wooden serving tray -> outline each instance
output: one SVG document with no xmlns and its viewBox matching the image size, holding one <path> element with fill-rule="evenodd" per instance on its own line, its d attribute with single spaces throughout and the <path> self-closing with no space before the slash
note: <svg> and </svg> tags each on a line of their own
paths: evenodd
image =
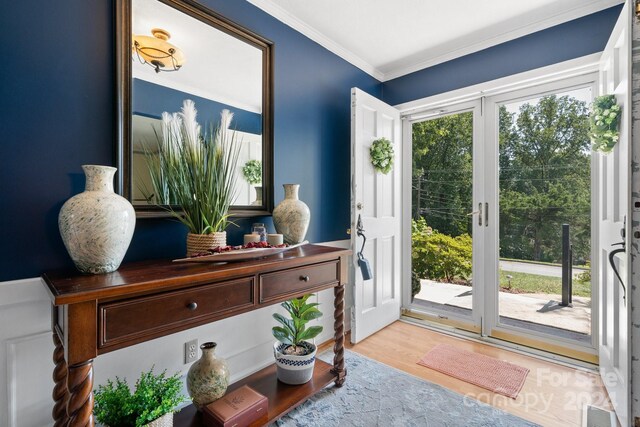
<svg viewBox="0 0 640 427">
<path fill-rule="evenodd" d="M 308 240 L 301 243 L 281 248 L 256 248 L 242 249 L 202 256 L 177 259 L 173 260 L 173 262 L 225 262 L 240 261 L 264 257 L 277 254 L 308 244 Z"/>
</svg>

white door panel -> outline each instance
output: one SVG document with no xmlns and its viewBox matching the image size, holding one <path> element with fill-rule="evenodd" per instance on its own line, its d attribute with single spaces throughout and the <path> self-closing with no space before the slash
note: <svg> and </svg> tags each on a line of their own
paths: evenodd
<svg viewBox="0 0 640 427">
<path fill-rule="evenodd" d="M 399 213 L 400 193 L 401 145 L 399 112 L 394 108 L 354 87 L 352 91 L 352 232 L 351 237 L 354 254 L 354 267 L 351 281 L 354 285 L 354 307 L 352 323 L 351 338 L 354 343 L 363 339 L 399 318 L 401 300 L 400 295 L 400 217 Z M 395 157 L 393 170 L 386 175 L 375 171 L 370 161 L 369 149 L 373 141 L 383 137 L 393 142 Z M 362 246 L 362 239 L 357 236 L 356 231 L 358 216 L 360 216 L 367 240 L 364 249 L 364 256 L 370 263 L 373 274 L 372 280 L 363 281 L 356 254 Z"/>
<path fill-rule="evenodd" d="M 623 113 L 620 124 L 620 139 L 611 154 L 598 154 L 598 190 L 599 194 L 598 219 L 599 236 L 598 240 L 597 257 L 599 275 L 598 280 L 600 299 L 599 361 L 601 375 L 621 425 L 629 425 L 630 402 L 630 379 L 629 326 L 630 318 L 629 301 L 625 298 L 630 277 L 627 259 L 628 253 L 624 252 L 614 255 L 614 262 L 622 279 L 622 283 L 615 274 L 609 260 L 611 251 L 621 247 L 616 245 L 624 241 L 629 248 L 629 230 L 625 219 L 630 217 L 629 207 L 630 185 L 630 111 L 631 107 L 629 82 L 630 70 L 630 24 L 631 12 L 627 1 L 601 58 L 600 73 L 600 94 L 615 94 Z"/>
</svg>

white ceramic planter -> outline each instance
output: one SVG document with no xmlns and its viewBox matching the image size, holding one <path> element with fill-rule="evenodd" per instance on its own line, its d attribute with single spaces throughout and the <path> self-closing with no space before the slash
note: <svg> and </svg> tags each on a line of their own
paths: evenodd
<svg viewBox="0 0 640 427">
<path fill-rule="evenodd" d="M 274 355 L 276 363 L 278 380 L 286 384 L 295 385 L 303 384 L 309 381 L 312 377 L 315 364 L 315 359 L 317 348 L 314 344 L 304 342 L 313 352 L 303 356 L 289 355 L 282 352 L 289 345 L 276 341 L 274 344 Z"/>
<path fill-rule="evenodd" d="M 117 169 L 110 166 L 82 165 L 86 178 L 85 191 L 72 197 L 63 205 L 59 214 L 58 223 L 61 236 L 65 246 L 78 270 L 82 272 L 96 274 L 107 273 L 117 270 L 129 246 L 134 231 L 136 219 L 134 209 L 129 201 L 113 192 L 113 178 Z"/>
</svg>

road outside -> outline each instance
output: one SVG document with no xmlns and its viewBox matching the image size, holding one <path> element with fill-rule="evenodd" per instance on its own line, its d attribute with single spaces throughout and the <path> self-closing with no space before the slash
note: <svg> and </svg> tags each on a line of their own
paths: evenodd
<svg viewBox="0 0 640 427">
<path fill-rule="evenodd" d="M 554 277 L 562 277 L 562 268 L 559 266 L 523 262 L 500 260 L 499 265 L 501 270 L 506 271 L 523 273 L 540 275 Z M 586 269 L 573 266 L 573 277 L 585 271 Z"/>
</svg>

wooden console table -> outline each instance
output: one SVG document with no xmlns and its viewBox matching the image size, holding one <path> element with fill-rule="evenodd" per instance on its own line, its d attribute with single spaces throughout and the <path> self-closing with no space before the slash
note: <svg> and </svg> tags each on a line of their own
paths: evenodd
<svg viewBox="0 0 640 427">
<path fill-rule="evenodd" d="M 280 417 L 333 381 L 339 387 L 345 382 L 344 349 L 344 288 L 347 278 L 347 250 L 314 245 L 307 245 L 280 254 L 259 259 L 233 263 L 174 263 L 169 260 L 140 262 L 123 265 L 117 272 L 101 275 L 81 275 L 76 271 L 45 273 L 43 277 L 52 301 L 52 325 L 55 348 L 53 358 L 55 365 L 53 398 L 55 403 L 52 413 L 56 426 L 93 426 L 93 360 L 99 355 L 149 340 L 271 305 L 312 292 L 334 288 L 334 355 L 333 366 L 317 360 L 313 380 L 303 386 L 288 386 L 276 381 L 274 364 L 232 385 L 231 389 L 247 383 L 269 397 L 269 411 L 259 424 L 265 424 Z M 175 415 L 176 426 L 201 426 L 200 416 L 192 406 Z"/>
</svg>

